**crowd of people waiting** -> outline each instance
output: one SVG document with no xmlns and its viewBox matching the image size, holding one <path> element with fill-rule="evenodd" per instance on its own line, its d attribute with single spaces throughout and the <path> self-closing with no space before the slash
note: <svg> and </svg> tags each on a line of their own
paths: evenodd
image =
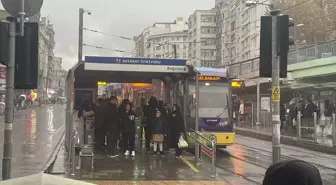
<svg viewBox="0 0 336 185">
<path fill-rule="evenodd" d="M 175 156 L 179 158 L 183 151 L 177 146 L 180 136 L 183 135 L 185 130 L 183 121 L 181 111 L 178 105 L 173 105 L 172 111 L 169 110 L 168 105 L 164 105 L 162 101 L 158 102 L 155 97 L 151 97 L 147 105 L 146 100 L 142 98 L 141 105 L 136 108 L 132 108 L 132 103 L 125 98 L 119 106 L 116 97 L 113 96 L 108 99 L 98 99 L 98 104 L 89 103 L 87 99 L 84 98 L 78 111 L 78 117 L 81 118 L 94 115 L 95 119 L 94 127 L 95 131 L 95 144 L 97 149 L 107 150 L 109 157 L 116 157 L 119 153 L 117 149 L 118 142 L 123 145 L 124 151 L 126 156 L 130 155 L 135 156 L 135 121 L 136 117 L 140 118 L 145 131 L 146 145 L 147 153 L 151 152 L 151 141 L 154 144 L 153 149 L 155 155 L 158 153 L 164 156 L 163 148 L 163 144 L 166 139 L 170 137 L 171 143 L 167 148 L 175 148 Z M 322 185 L 322 180 L 318 169 L 314 166 L 306 162 L 299 160 L 284 161 L 271 165 L 267 170 L 262 184 L 265 185 Z M 105 146 L 105 138 L 107 135 L 107 146 Z M 120 134 L 122 134 L 122 138 L 119 138 Z"/>
<path fill-rule="evenodd" d="M 131 101 L 125 98 L 119 105 L 116 97 L 113 96 L 108 99 L 99 98 L 97 104 L 90 103 L 87 99 L 83 99 L 78 112 L 78 117 L 94 116 L 95 142 L 96 151 L 107 151 L 109 157 L 116 157 L 119 153 L 118 148 L 123 148 L 126 156 L 130 155 L 135 156 L 135 138 L 136 126 L 135 122 L 137 117 L 141 120 L 141 124 L 144 129 L 145 135 L 145 142 L 147 153 L 151 153 L 151 142 L 153 145 L 153 149 L 154 155 L 164 155 L 164 144 L 169 145 L 165 148 L 175 148 L 175 156 L 180 157 L 183 151 L 178 146 L 179 138 L 183 135 L 185 130 L 181 111 L 178 105 L 174 104 L 171 111 L 168 106 L 169 105 L 163 103 L 163 101 L 158 101 L 155 97 L 151 97 L 147 103 L 145 99 L 141 99 L 141 104 L 134 109 Z"/>
</svg>

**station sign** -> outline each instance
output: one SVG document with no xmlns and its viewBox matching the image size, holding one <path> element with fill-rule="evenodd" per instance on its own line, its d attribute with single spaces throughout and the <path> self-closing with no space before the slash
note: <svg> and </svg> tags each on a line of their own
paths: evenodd
<svg viewBox="0 0 336 185">
<path fill-rule="evenodd" d="M 103 86 L 107 85 L 107 82 L 99 82 L 101 81 L 97 82 L 97 85 L 105 85 Z"/>
<path fill-rule="evenodd" d="M 244 81 L 231 81 L 231 87 L 234 88 L 241 88 L 245 87 L 245 85 Z"/>
<path fill-rule="evenodd" d="M 221 80 L 221 77 L 217 76 L 199 76 L 199 80 L 202 81 L 217 81 Z"/>
<path fill-rule="evenodd" d="M 116 71 L 139 72 L 150 72 L 163 73 L 188 73 L 189 69 L 186 65 L 186 60 L 180 59 L 166 59 L 144 58 L 138 58 L 116 57 L 104 57 L 90 56 L 86 56 L 85 59 L 85 67 L 84 65 L 85 70 L 109 71 Z"/>
</svg>

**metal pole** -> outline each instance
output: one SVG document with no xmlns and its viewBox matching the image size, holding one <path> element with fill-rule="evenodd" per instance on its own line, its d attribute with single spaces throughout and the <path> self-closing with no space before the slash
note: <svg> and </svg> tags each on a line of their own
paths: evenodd
<svg viewBox="0 0 336 185">
<path fill-rule="evenodd" d="M 187 127 L 187 122 L 188 124 L 187 115 L 187 110 L 189 110 L 188 107 L 189 103 L 189 99 L 188 78 L 186 78 L 185 80 L 184 78 L 183 94 L 184 98 L 183 107 L 183 115 L 184 125 L 186 129 Z"/>
<path fill-rule="evenodd" d="M 260 108 L 261 110 L 260 105 L 260 100 L 261 102 L 260 97 L 260 83 L 258 79 L 257 86 L 257 120 L 256 125 L 260 125 Z"/>
<path fill-rule="evenodd" d="M 71 167 L 71 174 L 69 175 L 74 176 L 75 176 L 75 170 L 76 166 L 75 168 L 76 162 L 76 138 L 78 143 L 77 133 L 76 135 L 75 133 L 75 135 L 72 139 L 72 144 L 71 148 L 72 147 L 71 151 L 72 151 L 70 154 L 72 159 L 70 160 L 72 160 Z"/>
<path fill-rule="evenodd" d="M 25 4 L 25 0 L 21 0 L 20 7 L 20 13 L 19 11 L 18 16 L 20 19 L 20 23 L 19 27 L 20 26 L 18 34 L 20 36 L 24 36 L 24 23 L 25 17 L 24 19 L 25 14 L 24 10 Z"/>
<path fill-rule="evenodd" d="M 212 164 L 211 169 L 211 177 L 214 178 L 216 177 L 216 137 L 212 132 L 210 138 L 210 139 L 212 142 L 211 141 L 212 147 L 212 156 L 211 160 Z"/>
<path fill-rule="evenodd" d="M 5 109 L 5 117 L 4 140 L 3 150 L 2 171 L 2 180 L 6 180 L 11 178 L 11 171 L 12 149 L 12 125 L 14 117 L 14 87 L 15 67 L 14 69 L 15 64 L 15 60 L 16 28 L 16 18 L 12 17 L 8 17 L 7 19 L 9 22 L 9 59 L 8 63 L 6 67 L 6 86 Z"/>
<path fill-rule="evenodd" d="M 300 139 L 301 139 L 301 112 L 299 111 L 298 110 L 297 121 L 296 127 L 297 131 L 297 138 Z"/>
<path fill-rule="evenodd" d="M 273 131 L 272 134 L 272 145 L 273 163 L 276 163 L 280 161 L 280 152 L 281 154 L 280 147 L 280 98 L 279 77 L 279 68 L 280 68 L 278 55 L 277 52 L 277 15 L 281 12 L 278 10 L 274 10 L 271 12 L 272 18 L 272 91 L 278 90 L 278 97 L 273 99 L 274 110 L 272 114 Z"/>
<path fill-rule="evenodd" d="M 314 121 L 313 119 L 314 129 L 314 141 L 317 142 L 317 113 L 315 112 L 313 113 L 313 117 Z M 309 128 L 309 125 L 308 126 Z"/>
<path fill-rule="evenodd" d="M 195 92 L 196 96 L 195 103 L 195 132 L 197 133 L 199 130 L 199 93 L 200 95 L 199 90 L 199 74 L 197 71 L 196 78 L 196 85 Z M 200 155 L 199 147 L 200 147 L 198 142 L 197 141 L 196 142 L 197 138 L 195 134 L 195 154 L 196 164 L 199 164 L 199 153 Z"/>
<path fill-rule="evenodd" d="M 79 10 L 79 31 L 78 46 L 78 62 L 81 62 L 82 60 L 83 43 L 83 22 L 84 10 L 85 9 L 81 8 Z"/>
<path fill-rule="evenodd" d="M 336 118 L 335 113 L 333 113 L 332 116 L 332 134 L 333 142 L 333 146 L 336 146 L 336 125 L 335 116 Z"/>
</svg>

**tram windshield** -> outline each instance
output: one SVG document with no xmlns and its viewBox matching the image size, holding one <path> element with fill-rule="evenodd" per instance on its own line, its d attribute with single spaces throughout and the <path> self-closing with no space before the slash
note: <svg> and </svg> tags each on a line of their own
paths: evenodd
<svg viewBox="0 0 336 185">
<path fill-rule="evenodd" d="M 214 118 L 216 117 L 220 118 L 224 118 L 228 117 L 227 108 L 228 83 L 222 82 L 204 81 L 200 81 L 199 84 L 199 116 L 202 117 L 210 117 Z M 195 84 L 193 84 L 189 86 L 189 90 L 191 97 L 192 95 L 191 110 L 190 108 L 192 117 L 195 113 L 194 114 L 195 106 Z"/>
</svg>

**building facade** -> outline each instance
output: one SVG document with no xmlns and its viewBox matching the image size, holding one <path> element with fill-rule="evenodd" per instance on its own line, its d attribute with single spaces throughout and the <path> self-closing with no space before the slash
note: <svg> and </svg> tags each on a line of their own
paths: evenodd
<svg viewBox="0 0 336 185">
<path fill-rule="evenodd" d="M 268 6 L 263 4 L 258 4 L 251 6 L 246 6 L 245 2 L 237 0 L 233 0 L 229 1 L 223 1 L 217 4 L 217 10 L 221 13 L 222 17 L 221 34 L 222 41 L 221 45 L 222 51 L 222 60 L 223 66 L 230 66 L 230 71 L 233 76 L 238 76 L 240 72 L 238 72 L 238 68 L 243 68 L 247 71 L 251 70 L 250 69 L 250 64 L 242 64 L 246 66 L 241 66 L 241 63 L 248 60 L 259 57 L 260 41 L 260 20 L 261 16 L 266 15 L 268 11 Z"/>
<path fill-rule="evenodd" d="M 40 23 L 39 44 L 39 88 L 42 89 L 51 88 L 53 82 L 52 77 L 53 79 L 53 72 L 54 52 L 55 42 L 54 37 L 55 33 L 53 27 L 53 26 L 50 22 L 46 17 L 42 17 Z"/>
<path fill-rule="evenodd" d="M 171 58 L 188 59 L 188 32 L 189 31 L 186 30 L 182 31 L 166 33 L 155 35 L 150 36 L 147 40 L 149 44 L 147 47 L 148 47 L 148 56 L 151 58 Z M 174 49 L 174 45 L 176 45 L 176 57 L 175 54 Z"/>
<path fill-rule="evenodd" d="M 159 22 L 155 23 L 151 26 L 146 28 L 142 31 L 142 33 L 137 36 L 134 37 L 135 49 L 134 47 L 135 56 L 138 57 L 151 57 L 153 50 L 154 45 L 159 45 L 163 44 L 162 42 L 152 43 L 148 41 L 149 38 L 153 36 L 158 35 L 177 32 L 175 33 L 178 34 L 178 32 L 183 32 L 184 30 L 188 30 L 188 26 L 186 22 L 182 18 L 178 18 L 173 22 Z"/>
<path fill-rule="evenodd" d="M 217 25 L 216 9 L 212 9 L 210 10 L 196 10 L 189 18 L 188 24 L 189 44 L 189 60 L 193 65 L 197 66 L 212 67 L 216 67 L 220 65 L 216 59 L 217 51 L 216 47 L 218 42 L 217 37 L 218 30 Z"/>
<path fill-rule="evenodd" d="M 246 6 L 245 1 L 237 0 L 216 0 L 214 8 L 210 10 L 196 10 L 189 18 L 189 42 L 190 40 L 189 58 L 196 66 L 215 67 L 225 67 L 230 66 L 230 72 L 234 74 L 241 62 L 259 57 L 260 23 L 260 18 L 268 13 L 269 6 L 264 4 L 270 3 L 264 0 L 263 4 L 258 4 L 251 6 Z M 245 66 L 246 70 L 248 70 L 248 66 Z"/>
</svg>

